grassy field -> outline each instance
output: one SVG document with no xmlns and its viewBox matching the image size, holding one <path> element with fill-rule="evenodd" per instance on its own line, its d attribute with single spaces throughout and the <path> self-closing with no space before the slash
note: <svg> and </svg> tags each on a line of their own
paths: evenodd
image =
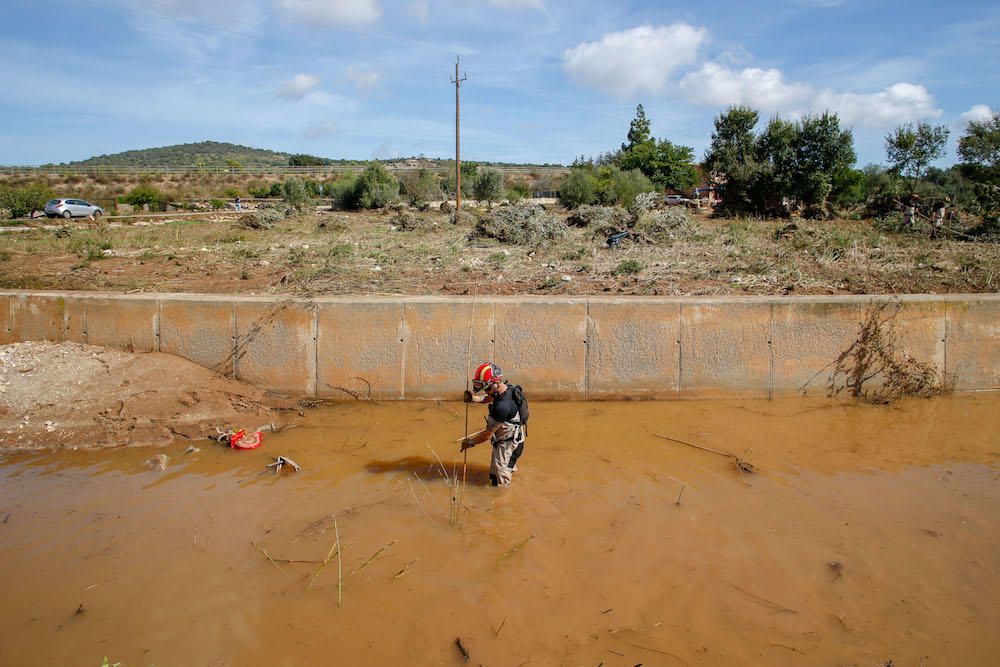
<svg viewBox="0 0 1000 667">
<path fill-rule="evenodd" d="M 706 210 L 687 210 L 687 223 L 652 241 L 626 241 L 609 249 L 606 230 L 570 226 L 563 238 L 533 247 L 507 244 L 475 234 L 475 220 L 488 213 L 482 209 L 455 225 L 440 211 L 341 212 L 318 209 L 281 221 L 268 230 L 247 228 L 236 213 L 218 213 L 197 218 L 120 221 L 34 221 L 35 227 L 0 234 L 0 284 L 1 288 L 312 295 L 333 294 L 478 294 L 621 295 L 871 294 L 996 292 L 1000 284 L 1000 244 L 973 241 L 956 233 L 932 240 L 924 230 L 901 232 L 884 222 L 728 219 L 712 217 Z M 570 212 L 549 206 L 560 223 Z"/>
</svg>

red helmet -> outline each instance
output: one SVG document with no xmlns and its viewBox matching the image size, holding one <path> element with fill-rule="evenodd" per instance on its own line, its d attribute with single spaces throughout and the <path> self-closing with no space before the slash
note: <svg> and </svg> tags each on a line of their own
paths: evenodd
<svg viewBox="0 0 1000 667">
<path fill-rule="evenodd" d="M 485 362 L 476 369 L 472 382 L 474 391 L 480 391 L 490 384 L 495 384 L 503 381 L 503 374 L 500 368 L 489 362 Z"/>
</svg>

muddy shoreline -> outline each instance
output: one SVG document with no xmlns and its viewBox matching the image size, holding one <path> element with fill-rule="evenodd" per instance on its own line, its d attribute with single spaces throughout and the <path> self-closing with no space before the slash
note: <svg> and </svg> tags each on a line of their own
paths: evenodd
<svg viewBox="0 0 1000 667">
<path fill-rule="evenodd" d="M 139 354 L 70 342 L 56 343 L 43 341 L 0 345 L 0 449 L 76 448 L 162 445 L 179 440 L 199 440 L 217 434 L 217 429 L 269 427 L 277 430 L 301 418 L 296 403 L 234 380 L 230 380 L 177 356 L 158 353 Z"/>
</svg>

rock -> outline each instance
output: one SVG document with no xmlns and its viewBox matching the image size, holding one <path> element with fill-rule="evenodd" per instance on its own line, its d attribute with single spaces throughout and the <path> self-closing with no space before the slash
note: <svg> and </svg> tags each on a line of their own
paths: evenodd
<svg viewBox="0 0 1000 667">
<path fill-rule="evenodd" d="M 159 454 L 145 461 L 145 464 L 153 470 L 159 471 L 163 471 L 166 469 L 169 459 L 166 454 Z"/>
</svg>

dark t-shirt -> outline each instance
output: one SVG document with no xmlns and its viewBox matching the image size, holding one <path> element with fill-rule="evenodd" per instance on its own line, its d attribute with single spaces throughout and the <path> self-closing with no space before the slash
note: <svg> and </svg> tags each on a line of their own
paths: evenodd
<svg viewBox="0 0 1000 667">
<path fill-rule="evenodd" d="M 509 385 L 506 391 L 495 398 L 493 402 L 489 405 L 489 414 L 492 419 L 497 422 L 512 422 L 518 415 L 518 406 L 513 397 L 514 391 Z"/>
</svg>

